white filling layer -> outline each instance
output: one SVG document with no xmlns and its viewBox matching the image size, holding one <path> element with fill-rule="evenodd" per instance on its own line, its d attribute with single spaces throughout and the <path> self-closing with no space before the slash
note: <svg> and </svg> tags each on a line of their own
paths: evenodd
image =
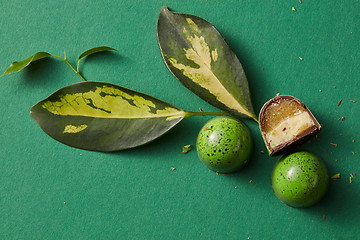
<svg viewBox="0 0 360 240">
<path fill-rule="evenodd" d="M 314 123 L 307 112 L 300 112 L 299 114 L 292 116 L 288 118 L 283 121 L 271 131 L 267 133 L 266 132 L 266 137 L 271 146 L 271 147 L 275 147 L 280 144 L 288 141 L 300 134 L 309 128 L 314 125 Z"/>
</svg>

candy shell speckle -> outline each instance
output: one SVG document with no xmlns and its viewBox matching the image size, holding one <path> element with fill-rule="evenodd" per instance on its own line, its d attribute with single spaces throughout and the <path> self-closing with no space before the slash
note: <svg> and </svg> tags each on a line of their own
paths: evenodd
<svg viewBox="0 0 360 240">
<path fill-rule="evenodd" d="M 275 194 L 282 202 L 292 207 L 308 207 L 313 205 L 320 201 L 326 192 L 329 182 L 329 175 L 326 166 L 322 160 L 314 154 L 307 152 L 295 152 L 279 159 L 276 163 L 272 173 L 272 187 Z"/>
</svg>

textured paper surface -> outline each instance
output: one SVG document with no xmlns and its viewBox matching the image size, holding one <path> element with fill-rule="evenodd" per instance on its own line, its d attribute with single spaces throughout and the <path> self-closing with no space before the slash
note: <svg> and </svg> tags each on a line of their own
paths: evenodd
<svg viewBox="0 0 360 240">
<path fill-rule="evenodd" d="M 47 59 L 36 62 L 23 71 L 2 77 L 0 89 L 1 126 L 0 137 L 0 239 L 249 239 L 345 239 L 358 238 L 358 223 L 360 179 L 359 156 L 360 83 L 359 52 L 360 1 L 251 1 L 157 1 L 47 1 L 7 1 L 2 3 L 0 14 L 0 69 L 3 73 L 12 62 L 22 60 L 39 51 L 43 51 L 62 56 L 65 48 L 69 62 L 76 65 L 76 57 L 89 48 L 105 45 L 118 49 L 118 53 L 104 53 L 84 59 L 79 67 L 86 79 L 113 83 L 148 94 L 187 110 L 217 111 L 181 85 L 168 71 L 162 61 L 156 39 L 156 21 L 162 5 L 166 5 L 172 10 L 202 17 L 217 27 L 243 64 L 251 88 L 255 109 L 257 114 L 263 104 L 277 93 L 292 95 L 303 101 L 324 128 L 317 138 L 302 147 L 321 156 L 329 167 L 330 174 L 341 173 L 341 179 L 332 182 L 324 201 L 312 208 L 299 210 L 288 207 L 280 202 L 272 192 L 270 181 L 271 172 L 276 159 L 259 152 L 266 150 L 256 123 L 250 120 L 245 121 L 253 133 L 255 144 L 253 159 L 241 172 L 230 175 L 217 175 L 204 167 L 198 159 L 195 149 L 186 154 L 181 154 L 183 145 L 195 144 L 198 131 L 210 117 L 197 117 L 186 119 L 163 137 L 145 146 L 122 152 L 107 154 L 74 149 L 57 142 L 46 135 L 29 116 L 29 108 L 61 87 L 81 81 L 61 59 Z M 349 183 L 350 172 L 358 175 Z"/>
</svg>

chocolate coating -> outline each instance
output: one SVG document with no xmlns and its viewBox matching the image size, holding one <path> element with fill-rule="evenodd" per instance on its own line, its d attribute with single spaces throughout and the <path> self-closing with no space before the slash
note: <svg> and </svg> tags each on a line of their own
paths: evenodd
<svg viewBox="0 0 360 240">
<path fill-rule="evenodd" d="M 313 205 L 320 201 L 326 192 L 329 182 L 329 175 L 326 166 L 320 158 L 313 154 L 308 152 L 296 152 L 283 157 L 278 160 L 273 170 L 271 179 L 273 191 L 279 200 L 292 207 L 308 207 Z"/>
<path fill-rule="evenodd" d="M 286 95 L 277 96 L 272 99 L 265 103 L 260 112 L 259 117 L 259 125 L 262 136 L 268 150 L 270 156 L 275 156 L 283 154 L 289 152 L 300 145 L 308 141 L 318 134 L 321 130 L 321 126 L 315 118 L 309 109 L 298 99 L 292 96 Z M 264 124 L 267 117 L 266 112 L 267 108 L 273 103 L 278 101 L 282 99 L 286 99 L 294 101 L 300 105 L 307 112 L 314 123 L 314 126 L 313 126 L 290 140 L 279 145 L 274 147 L 267 141 L 265 137 Z"/>
<path fill-rule="evenodd" d="M 199 158 L 204 165 L 215 172 L 228 173 L 236 171 L 243 167 L 250 158 L 253 143 L 251 135 L 245 124 L 231 117 L 217 117 L 207 122 L 199 132 L 196 145 Z"/>
</svg>

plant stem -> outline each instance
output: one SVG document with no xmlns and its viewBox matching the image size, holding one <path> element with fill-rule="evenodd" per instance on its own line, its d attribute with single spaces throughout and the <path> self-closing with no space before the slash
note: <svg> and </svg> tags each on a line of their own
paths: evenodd
<svg viewBox="0 0 360 240">
<path fill-rule="evenodd" d="M 198 116 L 215 116 L 213 115 L 220 116 L 231 116 L 231 114 L 226 112 L 193 112 L 187 111 L 185 115 L 185 117 Z"/>
<path fill-rule="evenodd" d="M 79 68 L 80 60 L 78 60 L 77 65 L 77 72 L 79 72 Z"/>
<path fill-rule="evenodd" d="M 75 69 L 69 62 L 68 60 L 64 58 L 63 60 L 67 63 L 78 76 L 84 81 L 86 81 L 80 73 L 76 70 Z"/>
<path fill-rule="evenodd" d="M 80 74 L 78 70 L 75 69 L 66 58 L 66 55 L 64 51 L 64 53 L 65 57 L 55 56 L 57 55 L 50 55 L 57 58 L 59 58 L 65 61 L 78 76 L 84 81 L 86 81 L 86 79 Z"/>
<path fill-rule="evenodd" d="M 185 117 L 198 116 L 233 116 L 232 114 L 225 112 L 196 112 L 186 111 L 184 117 L 187 118 Z M 259 123 L 258 119 L 254 116 L 250 117 L 256 122 Z"/>
</svg>

